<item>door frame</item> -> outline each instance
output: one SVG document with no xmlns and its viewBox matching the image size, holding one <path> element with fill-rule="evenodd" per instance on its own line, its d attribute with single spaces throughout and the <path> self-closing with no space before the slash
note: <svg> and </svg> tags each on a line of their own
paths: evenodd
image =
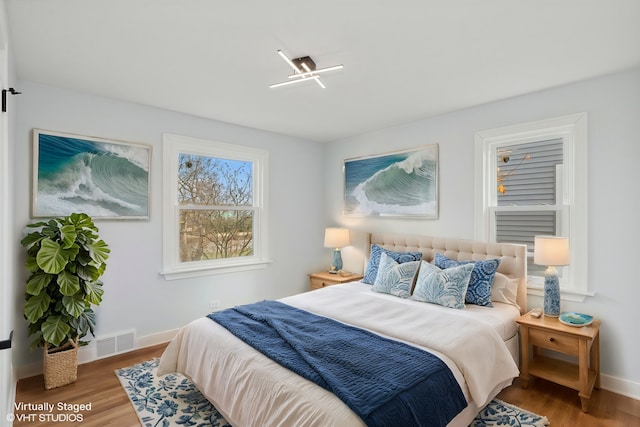
<svg viewBox="0 0 640 427">
<path fill-rule="evenodd" d="M 11 196 L 10 184 L 12 173 L 9 158 L 9 134 L 8 129 L 9 117 L 15 114 L 15 103 L 12 111 L 0 112 L 0 235 L 4 236 L 0 241 L 0 341 L 9 340 L 15 317 L 14 295 L 15 289 L 11 286 L 12 280 L 14 255 L 11 254 L 11 247 L 9 243 L 13 234 L 10 230 L 12 216 L 10 208 Z M 13 348 L 0 350 L 0 397 L 0 426 L 7 426 L 11 425 L 17 383 L 15 369 L 13 365 Z M 0 3 L 0 90 L 8 89 L 10 82 L 9 76 L 8 51 L 9 47 L 7 34 L 8 30 L 4 3 Z M 12 103 L 7 99 L 7 103 L 10 108 Z"/>
</svg>

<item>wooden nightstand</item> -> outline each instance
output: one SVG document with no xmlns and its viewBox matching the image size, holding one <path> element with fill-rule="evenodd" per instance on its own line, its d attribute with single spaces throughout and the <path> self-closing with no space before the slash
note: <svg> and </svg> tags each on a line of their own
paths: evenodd
<svg viewBox="0 0 640 427">
<path fill-rule="evenodd" d="M 541 316 L 539 319 L 531 317 L 528 312 L 516 321 L 520 324 L 521 360 L 521 375 L 522 385 L 525 389 L 529 384 L 530 376 L 538 377 L 578 390 L 583 412 L 587 412 L 590 398 L 594 387 L 600 388 L 600 360 L 599 337 L 600 320 L 594 320 L 591 325 L 582 327 L 574 327 L 562 324 L 557 318 Z M 542 355 L 541 349 L 546 349 L 576 357 L 578 364 Z M 530 356 L 530 348 L 534 350 Z"/>
<path fill-rule="evenodd" d="M 310 289 L 313 290 L 322 288 L 328 286 L 350 282 L 359 280 L 363 278 L 362 274 L 353 273 L 348 276 L 342 276 L 338 274 L 332 274 L 328 272 L 318 272 L 316 273 L 309 274 L 310 284 Z"/>
</svg>

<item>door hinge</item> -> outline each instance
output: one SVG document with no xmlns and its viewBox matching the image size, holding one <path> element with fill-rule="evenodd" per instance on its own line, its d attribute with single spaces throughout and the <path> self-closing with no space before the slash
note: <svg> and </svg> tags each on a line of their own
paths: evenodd
<svg viewBox="0 0 640 427">
<path fill-rule="evenodd" d="M 9 349 L 11 348 L 12 339 L 13 333 L 13 329 L 10 333 L 9 339 L 7 340 L 0 341 L 0 350 Z"/>
<path fill-rule="evenodd" d="M 10 89 L 3 89 L 2 92 L 2 112 L 6 112 L 7 110 L 7 93 L 11 94 L 12 95 L 18 95 L 22 93 L 17 91 L 13 88 L 8 88 Z"/>
</svg>

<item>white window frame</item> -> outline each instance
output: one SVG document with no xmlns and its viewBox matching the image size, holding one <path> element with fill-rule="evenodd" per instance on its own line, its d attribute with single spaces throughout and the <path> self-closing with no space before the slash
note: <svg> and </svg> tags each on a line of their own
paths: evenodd
<svg viewBox="0 0 640 427">
<path fill-rule="evenodd" d="M 267 205 L 268 152 L 261 149 L 172 134 L 163 134 L 163 270 L 161 274 L 168 280 L 264 268 L 269 262 L 267 232 L 268 228 Z M 250 162 L 253 166 L 253 192 L 254 230 L 253 255 L 221 259 L 186 262 L 179 262 L 179 226 L 178 181 L 178 159 L 180 153 Z"/>
<path fill-rule="evenodd" d="M 565 116 L 510 126 L 476 132 L 475 137 L 475 236 L 478 240 L 495 241 L 495 229 L 493 209 L 497 204 L 497 158 L 496 151 L 499 147 L 523 143 L 555 139 L 562 139 L 564 148 L 563 156 L 564 166 L 560 169 L 564 186 L 560 195 L 563 214 L 562 234 L 570 239 L 570 265 L 564 268 L 564 273 L 561 279 L 561 294 L 563 299 L 575 301 L 583 301 L 585 297 L 593 295 L 588 288 L 588 224 L 587 215 L 588 211 L 587 134 L 587 113 L 578 113 Z M 528 276 L 528 293 L 534 295 L 543 295 L 543 278 Z M 531 210 L 525 206 L 514 206 L 512 210 Z"/>
</svg>

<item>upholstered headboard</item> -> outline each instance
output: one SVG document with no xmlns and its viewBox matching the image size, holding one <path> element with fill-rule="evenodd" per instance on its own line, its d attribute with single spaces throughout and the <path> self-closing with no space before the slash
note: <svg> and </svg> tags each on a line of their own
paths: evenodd
<svg viewBox="0 0 640 427">
<path fill-rule="evenodd" d="M 441 253 L 449 258 L 459 260 L 481 260 L 499 258 L 501 259 L 498 269 L 499 272 L 508 276 L 520 279 L 520 284 L 518 288 L 517 301 L 522 313 L 527 309 L 526 279 L 527 275 L 527 254 L 525 245 L 501 243 L 492 243 L 476 241 L 425 236 L 387 233 L 370 233 L 368 249 L 372 243 L 389 250 L 398 251 L 418 251 L 422 252 L 424 260 L 431 263 L 436 253 Z"/>
</svg>

